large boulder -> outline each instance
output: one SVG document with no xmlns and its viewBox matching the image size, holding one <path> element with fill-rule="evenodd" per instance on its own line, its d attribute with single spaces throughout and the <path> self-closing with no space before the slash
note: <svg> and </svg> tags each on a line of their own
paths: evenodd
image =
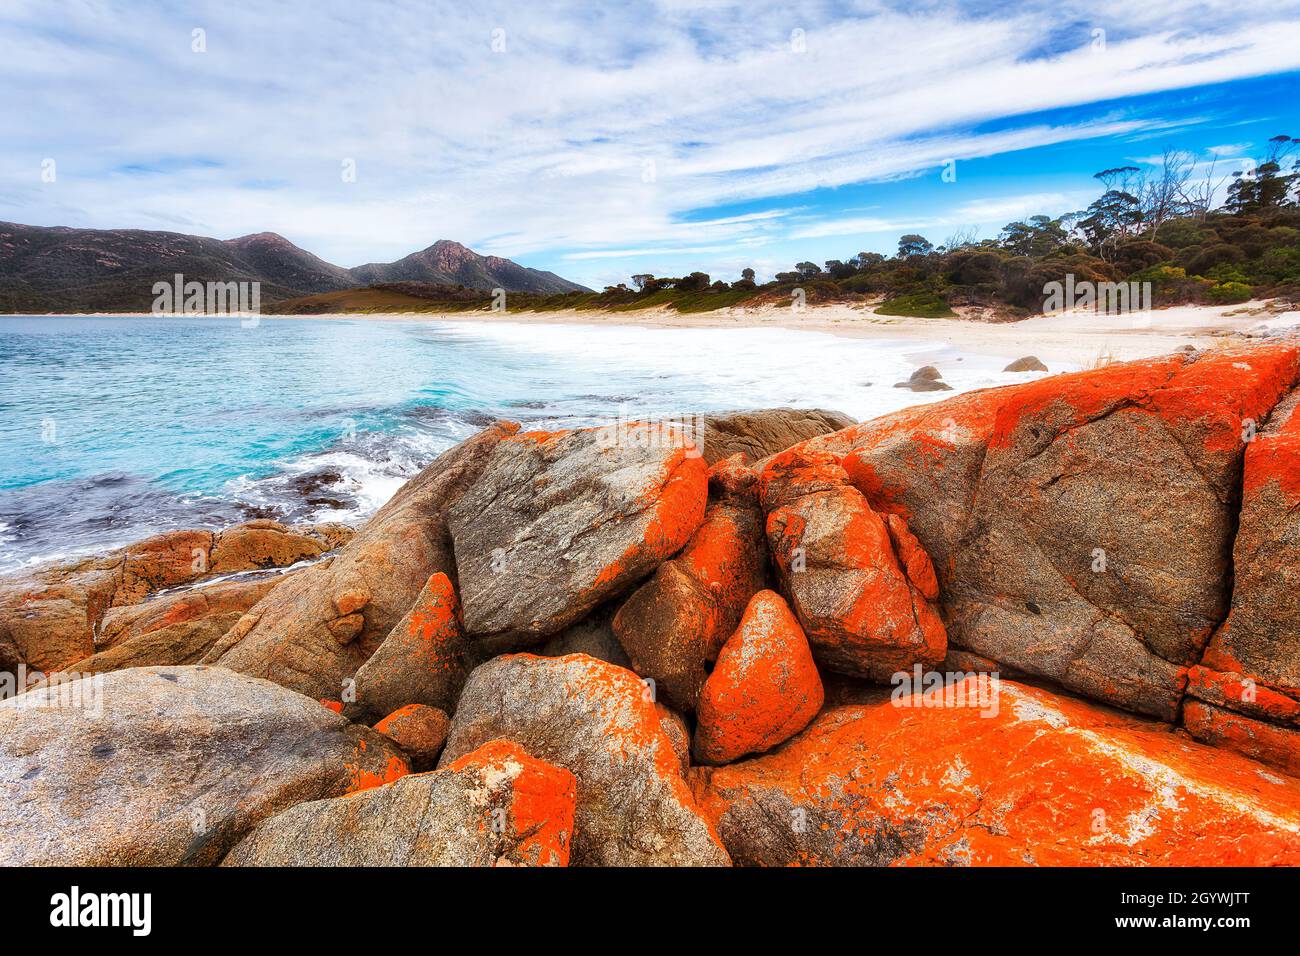
<svg viewBox="0 0 1300 956">
<path fill-rule="evenodd" d="M 703 522 L 680 555 L 660 565 L 653 576 L 626 600 L 613 619 L 613 630 L 639 676 L 652 678 L 667 700 L 680 709 L 693 710 L 707 674 L 707 663 L 715 659 L 722 645 L 733 632 L 751 596 L 764 587 L 767 563 L 762 514 L 756 497 L 756 475 L 733 459 L 715 465 L 710 482 L 714 497 Z"/>
<path fill-rule="evenodd" d="M 439 572 L 432 575 L 408 612 L 393 628 L 376 651 L 357 672 L 354 679 L 355 701 L 350 701 L 344 711 L 349 718 L 372 720 L 409 704 L 423 704 L 448 712 L 453 711 L 466 675 L 465 642 L 460 624 L 454 587 L 445 573 Z"/>
<path fill-rule="evenodd" d="M 972 675 L 926 700 L 920 693 L 879 691 L 856 703 L 826 710 L 807 730 L 771 754 L 721 768 L 692 770 L 696 792 L 738 865 L 1295 865 L 1300 862 L 1300 781 L 1274 774 L 1239 756 L 1196 744 L 1161 725 L 1005 681 L 976 689 Z"/>
<path fill-rule="evenodd" d="M 599 604 L 626 591 L 686 544 L 704 517 L 707 494 L 707 469 L 689 439 L 665 427 L 635 423 L 572 431 L 520 433 L 497 444 L 476 483 L 451 507 L 448 522 L 453 538 L 465 629 L 484 653 L 532 646 L 583 618 Z"/>
<path fill-rule="evenodd" d="M 448 507 L 477 477 L 497 444 L 517 426 L 499 422 L 443 454 L 400 489 L 328 563 L 310 567 L 267 595 L 204 657 L 204 662 L 265 678 L 313 697 L 339 699 L 345 684 L 409 610 L 434 572 L 454 573 L 455 565 L 445 520 Z"/>
<path fill-rule="evenodd" d="M 520 654 L 498 657 L 472 671 L 466 684 L 439 767 L 447 767 L 490 740 L 507 737 L 538 758 L 568 769 L 577 778 L 578 798 L 571 861 L 578 865 L 726 865 L 729 858 L 700 814 L 683 778 L 680 759 L 644 684 L 630 671 L 581 655 L 551 658 Z"/>
<path fill-rule="evenodd" d="M 566 866 L 568 862 L 574 822 L 575 778 L 568 771 L 532 757 L 511 741 L 493 740 L 437 772 L 408 775 L 391 784 L 341 798 L 299 804 L 263 822 L 224 859 L 223 866 Z"/>
<path fill-rule="evenodd" d="M 887 522 L 850 483 L 846 472 L 831 455 L 795 448 L 771 459 L 762 474 L 760 495 L 767 514 L 766 535 L 784 589 L 819 662 L 841 673 L 883 681 L 915 664 L 936 665 L 947 653 L 944 624 L 924 590 L 931 582 L 909 580 L 906 564 L 900 565 Z M 909 553 L 907 557 L 919 568 L 929 566 Z"/>
<path fill-rule="evenodd" d="M 104 673 L 134 667 L 196 664 L 227 631 L 251 608 L 289 575 L 269 575 L 243 580 L 233 580 L 171 592 L 144 603 L 110 609 L 103 617 L 94 654 L 75 663 L 74 668 L 78 674 Z"/>
<path fill-rule="evenodd" d="M 1198 663 L 1211 634 L 1227 612 L 1230 557 L 1244 441 L 1297 379 L 1297 347 L 1272 345 L 1137 362 L 966 395 L 918 409 L 909 409 L 801 445 L 805 451 L 826 451 L 840 458 L 853 483 L 876 510 L 903 516 L 936 565 L 951 645 L 1125 708 L 1171 720 L 1176 717 L 1188 666 Z"/>
<path fill-rule="evenodd" d="M 823 687 L 805 635 L 783 599 L 774 592 L 764 590 L 752 597 L 734 634 L 727 640 L 704 687 L 699 702 L 694 750 L 698 762 L 709 764 L 729 763 L 747 754 L 766 752 L 801 731 L 820 711 L 824 698 Z"/>
<path fill-rule="evenodd" d="M 1262 420 L 1298 374 L 1296 349 L 1261 348 L 1246 352 L 1166 359 L 1045 380 L 1020 388 L 999 411 L 972 506 L 976 518 L 966 530 L 957 561 L 958 586 L 945 590 L 953 627 L 965 648 L 1091 696 L 1167 720 L 1175 719 L 1188 665 L 1195 664 L 1227 609 L 1234 516 L 1247 423 Z"/>
<path fill-rule="evenodd" d="M 138 866 L 214 864 L 259 821 L 298 802 L 340 795 L 397 778 L 408 770 L 404 758 L 380 734 L 349 723 L 315 701 L 270 683 L 208 666 L 129 669 L 46 686 L 0 703 L 0 865 Z"/>
<path fill-rule="evenodd" d="M 820 409 L 769 408 L 760 410 L 704 415 L 699 442 L 705 461 L 710 465 L 739 454 L 748 463 L 758 462 L 806 440 L 854 425 L 857 421 L 842 413 Z"/>
<path fill-rule="evenodd" d="M 1184 705 L 1184 722 L 1191 733 L 1199 738 L 1232 748 L 1300 774 L 1300 415 L 1296 414 L 1300 391 L 1294 391 L 1274 409 L 1265 426 L 1247 444 L 1243 465 L 1242 500 L 1233 553 L 1234 580 L 1229 616 L 1208 644 L 1200 667 L 1191 669 L 1187 693 L 1198 701 Z"/>
</svg>

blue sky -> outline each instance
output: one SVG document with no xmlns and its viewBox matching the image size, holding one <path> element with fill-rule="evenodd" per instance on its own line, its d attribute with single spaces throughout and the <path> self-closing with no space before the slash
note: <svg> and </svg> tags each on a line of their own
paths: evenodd
<svg viewBox="0 0 1300 956">
<path fill-rule="evenodd" d="M 4 0 L 0 22 L 0 219 L 45 225 L 165 229 L 227 238 L 269 229 L 342 266 L 393 259 L 445 237 L 598 287 L 638 273 L 679 274 L 698 268 L 728 280 L 750 265 L 764 278 L 799 261 L 892 251 L 903 232 L 919 232 L 938 244 L 963 229 L 988 237 L 1013 218 L 1083 208 L 1099 191 L 1091 173 L 1113 165 L 1151 163 L 1168 147 L 1191 151 L 1216 180 L 1241 165 L 1273 134 L 1300 135 L 1300 2 L 1054 2 L 994 3 L 770 2 L 484 3 L 315 1 Z"/>
</svg>

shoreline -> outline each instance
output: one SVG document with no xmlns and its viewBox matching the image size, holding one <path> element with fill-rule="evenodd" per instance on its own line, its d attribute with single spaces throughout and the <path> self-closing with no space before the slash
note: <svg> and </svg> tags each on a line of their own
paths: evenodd
<svg viewBox="0 0 1300 956">
<path fill-rule="evenodd" d="M 779 306 L 727 308 L 701 313 L 680 313 L 664 307 L 624 313 L 586 310 L 479 312 L 333 313 L 310 315 L 262 315 L 266 319 L 398 322 L 447 322 L 501 324 L 630 327 L 661 329 L 779 329 L 894 341 L 913 341 L 923 347 L 918 354 L 936 354 L 932 346 L 939 344 L 942 352 L 1013 360 L 1030 354 L 1058 366 L 1087 367 L 1166 354 L 1188 345 L 1202 349 L 1278 335 L 1300 335 L 1300 309 L 1283 309 L 1273 300 L 1256 300 L 1233 306 L 1173 306 L 1142 313 L 1110 315 L 1078 310 L 997 323 L 976 318 L 915 318 L 877 315 L 869 307 L 839 304 L 807 306 L 798 312 Z M 151 313 L 79 313 L 69 317 L 150 317 Z"/>
<path fill-rule="evenodd" d="M 665 308 L 633 313 L 592 312 L 588 310 L 508 313 L 498 318 L 478 313 L 409 313 L 360 315 L 284 316 L 290 318 L 355 319 L 386 321 L 429 321 L 611 326 L 675 329 L 783 329 L 889 341 L 911 341 L 924 348 L 918 355 L 966 355 L 1013 360 L 1031 354 L 1054 366 L 1087 367 L 1166 354 L 1190 344 L 1199 350 L 1273 334 L 1300 333 L 1300 310 L 1275 310 L 1269 301 L 1254 301 L 1232 306 L 1175 306 L 1144 313 L 1111 316 L 1079 310 L 1006 322 L 994 322 L 971 318 L 916 318 L 878 315 L 865 306 L 811 305 L 798 312 L 774 306 L 682 314 Z"/>
</svg>

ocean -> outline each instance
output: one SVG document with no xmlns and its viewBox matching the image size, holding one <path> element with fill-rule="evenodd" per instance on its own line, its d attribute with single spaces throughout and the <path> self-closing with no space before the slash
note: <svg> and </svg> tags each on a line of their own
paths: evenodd
<svg viewBox="0 0 1300 956">
<path fill-rule="evenodd" d="M 287 521 L 359 521 L 381 506 L 402 483 L 442 451 L 499 417 L 542 428 L 592 424 L 619 419 L 792 405 L 836 409 L 861 419 L 954 393 L 916 393 L 891 387 L 922 362 L 944 356 L 943 344 L 857 339 L 775 328 L 693 329 L 474 322 L 262 319 L 252 328 L 233 318 L 0 316 L 0 573 L 47 560 L 103 551 L 165 529 L 220 526 L 262 516 Z M 944 363 L 946 381 L 958 391 L 1018 380 L 998 370 L 1004 362 L 969 357 Z"/>
</svg>

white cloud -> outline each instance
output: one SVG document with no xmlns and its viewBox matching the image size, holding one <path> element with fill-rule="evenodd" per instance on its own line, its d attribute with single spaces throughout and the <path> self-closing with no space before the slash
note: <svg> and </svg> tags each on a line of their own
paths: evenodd
<svg viewBox="0 0 1300 956">
<path fill-rule="evenodd" d="M 994 197 L 969 201 L 957 206 L 947 218 L 949 223 L 1007 223 L 1030 215 L 1041 214 L 1057 215 L 1081 209 L 1096 198 L 1096 191 L 1091 192 L 1051 193 L 1034 193 L 1011 196 Z"/>
<path fill-rule="evenodd" d="M 1218 156 L 1228 156 L 1241 155 L 1251 148 L 1253 144 L 1249 143 L 1238 143 L 1234 144 L 1221 144 L 1208 147 L 1208 152 Z"/>
</svg>

